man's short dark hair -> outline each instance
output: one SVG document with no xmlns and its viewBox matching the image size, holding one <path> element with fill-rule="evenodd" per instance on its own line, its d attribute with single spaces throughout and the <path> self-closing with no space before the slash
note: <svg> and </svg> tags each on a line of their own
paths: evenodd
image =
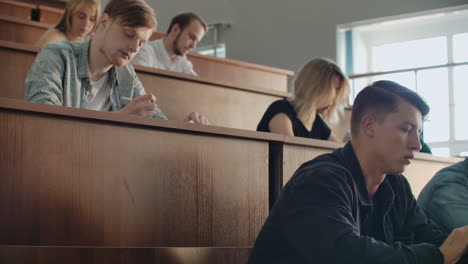
<svg viewBox="0 0 468 264">
<path fill-rule="evenodd" d="M 208 27 L 206 23 L 197 15 L 195 13 L 189 12 L 185 12 L 187 13 L 182 13 L 172 18 L 170 25 L 167 31 L 167 34 L 169 34 L 174 25 L 178 24 L 181 31 L 182 31 L 194 20 L 198 20 L 201 24 L 203 27 L 205 32 L 206 32 Z"/>
<path fill-rule="evenodd" d="M 379 118 L 384 118 L 386 114 L 397 110 L 400 100 L 404 100 L 414 106 L 420 111 L 423 118 L 429 113 L 430 109 L 424 99 L 415 92 L 395 82 L 384 80 L 378 81 L 364 88 L 357 96 L 352 107 L 351 126 L 351 132 L 354 136 L 358 134 L 361 120 L 365 114 L 371 113 L 375 115 Z"/>
</svg>

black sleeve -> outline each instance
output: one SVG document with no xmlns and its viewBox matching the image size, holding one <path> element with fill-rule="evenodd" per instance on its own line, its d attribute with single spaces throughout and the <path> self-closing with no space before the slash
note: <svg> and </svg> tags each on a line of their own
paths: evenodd
<svg viewBox="0 0 468 264">
<path fill-rule="evenodd" d="M 408 213 L 406 217 L 406 230 L 412 230 L 415 237 L 415 242 L 418 243 L 427 242 L 436 245 L 440 247 L 446 239 L 448 235 L 441 231 L 437 224 L 427 218 L 424 212 L 417 204 L 416 200 L 412 194 L 410 186 L 407 180 L 403 177 L 405 184 L 406 188 L 410 195 L 408 201 Z M 459 261 L 458 264 L 468 264 L 468 255 L 465 254 Z"/>
<path fill-rule="evenodd" d="M 292 112 L 291 107 L 288 102 L 287 99 L 282 99 L 274 102 L 268 107 L 259 123 L 257 127 L 257 131 L 266 132 L 271 132 L 269 128 L 269 124 L 271 120 L 276 115 L 280 113 L 284 113 L 285 114 L 291 119 Z"/>
<path fill-rule="evenodd" d="M 393 263 L 397 264 L 406 263 L 414 263 L 439 264 L 443 263 L 443 257 L 437 246 L 427 243 L 408 245 L 400 243 L 387 244 L 369 237 L 360 235 L 359 225 L 355 220 L 352 209 L 355 204 L 356 192 L 353 187 L 352 177 L 347 170 L 339 167 L 319 163 L 310 167 L 306 167 L 299 170 L 296 176 L 291 179 L 288 189 L 284 191 L 278 205 L 280 226 L 282 234 L 295 251 L 310 263 Z"/>
<path fill-rule="evenodd" d="M 421 243 L 425 242 L 433 244 L 440 247 L 447 237 L 447 234 L 442 231 L 437 225 L 437 224 L 427 218 L 425 214 L 422 210 L 418 205 L 412 193 L 411 188 L 407 179 L 401 176 L 400 180 L 402 181 L 403 189 L 405 193 L 404 196 L 407 197 L 406 202 L 406 206 L 405 225 L 404 229 L 414 234 L 414 241 L 417 243 Z"/>
</svg>

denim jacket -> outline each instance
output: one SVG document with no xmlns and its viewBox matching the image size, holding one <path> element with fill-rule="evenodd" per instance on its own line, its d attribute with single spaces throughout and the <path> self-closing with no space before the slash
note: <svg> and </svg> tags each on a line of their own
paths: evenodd
<svg viewBox="0 0 468 264">
<path fill-rule="evenodd" d="M 27 101 L 71 107 L 82 108 L 86 108 L 88 103 L 88 96 L 91 91 L 91 86 L 88 71 L 88 64 L 89 48 L 91 40 L 81 42 L 69 42 L 67 41 L 51 43 L 42 48 L 28 73 L 26 80 L 26 91 L 25 98 Z M 110 69 L 109 73 L 108 82 L 111 88 L 110 99 L 113 111 L 121 110 L 129 102 L 122 97 L 133 98 L 146 94 L 145 91 L 134 70 L 132 65 L 129 63 L 124 66 L 118 68 L 114 66 Z M 168 119 L 158 108 L 153 117 L 161 119 Z"/>
<path fill-rule="evenodd" d="M 450 232 L 455 228 L 468 225 L 468 158 L 463 161 L 443 169 L 437 173 L 425 187 L 418 198 L 418 202 L 429 218 L 433 220 L 440 225 L 443 230 Z"/>
<path fill-rule="evenodd" d="M 362 171 L 352 146 L 349 142 L 345 147 L 319 157 L 302 165 L 286 185 L 259 234 L 249 261 L 250 264 L 259 263 L 330 263 L 334 264 L 351 263 L 393 263 L 397 264 L 432 263 L 442 264 L 444 260 L 439 248 L 447 236 L 438 229 L 435 224 L 429 221 L 417 205 L 407 180 L 401 175 L 387 175 L 372 199 L 369 197 Z"/>
</svg>

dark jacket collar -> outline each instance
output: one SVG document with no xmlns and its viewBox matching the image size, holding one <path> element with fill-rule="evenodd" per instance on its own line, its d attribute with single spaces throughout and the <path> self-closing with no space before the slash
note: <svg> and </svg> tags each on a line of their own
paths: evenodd
<svg viewBox="0 0 468 264">
<path fill-rule="evenodd" d="M 369 196 L 364 176 L 358 159 L 356 155 L 352 146 L 351 141 L 349 141 L 342 150 L 342 154 L 344 159 L 345 165 L 350 172 L 358 189 L 360 202 L 366 206 L 373 206 L 372 200 Z M 389 177 L 394 177 L 394 175 L 386 175 L 385 179 L 379 187 L 377 192 L 375 196 L 381 201 L 382 210 L 386 212 L 390 209 L 394 201 L 395 195 L 394 191 L 389 181 Z"/>
</svg>

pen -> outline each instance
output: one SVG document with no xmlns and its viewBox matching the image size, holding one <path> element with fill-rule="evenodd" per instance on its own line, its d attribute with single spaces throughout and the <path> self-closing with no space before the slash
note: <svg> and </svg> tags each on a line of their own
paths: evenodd
<svg viewBox="0 0 468 264">
<path fill-rule="evenodd" d="M 128 97 L 122 96 L 121 99 L 122 100 L 126 102 L 129 102 L 133 100 L 133 99 Z"/>
</svg>

